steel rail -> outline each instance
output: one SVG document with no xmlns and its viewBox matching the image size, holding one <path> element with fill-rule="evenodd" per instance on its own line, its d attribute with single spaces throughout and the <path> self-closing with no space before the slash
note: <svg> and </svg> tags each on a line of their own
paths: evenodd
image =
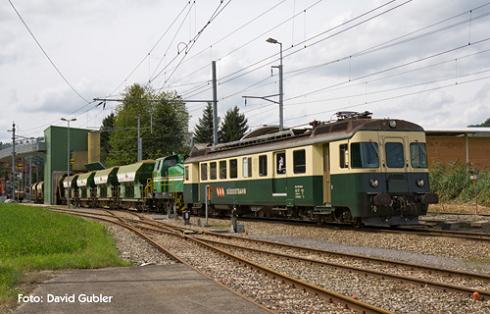
<svg viewBox="0 0 490 314">
<path fill-rule="evenodd" d="M 181 233 L 177 233 L 167 230 L 170 229 L 182 231 L 182 228 L 169 226 L 159 226 L 153 225 L 153 228 L 141 226 L 136 226 L 149 231 L 158 232 L 162 232 L 169 235 L 177 236 L 196 243 L 201 246 L 214 251 L 231 258 L 240 263 L 245 264 L 273 278 L 279 278 L 284 281 L 289 283 L 294 287 L 298 286 L 309 292 L 324 298 L 331 302 L 342 304 L 347 308 L 362 313 L 393 313 L 389 311 L 353 298 L 348 296 L 343 295 L 334 291 L 326 289 L 292 277 L 238 256 L 207 243 L 197 238 Z M 133 223 L 149 223 L 139 220 L 132 220 Z"/>
<path fill-rule="evenodd" d="M 265 311 L 269 313 L 275 313 L 263 305 L 248 297 L 239 293 L 208 275 L 197 269 L 179 257 L 175 255 L 160 245 L 152 239 L 135 228 L 124 222 L 123 224 L 124 218 L 116 216 L 111 213 L 110 215 L 101 213 L 93 213 L 82 211 L 78 211 L 66 210 L 55 208 L 47 208 L 54 212 L 59 212 L 65 214 L 78 216 L 86 218 L 90 218 L 115 224 L 125 228 L 133 232 L 150 243 L 153 246 L 161 252 L 168 255 L 172 258 L 181 263 L 193 269 L 200 274 L 206 278 L 216 283 L 220 286 L 226 289 L 235 295 L 257 306 Z M 118 221 L 102 218 L 108 216 L 118 220 Z M 151 231 L 159 232 L 163 232 L 161 230 L 155 229 Z M 179 236 L 177 234 L 168 232 L 171 235 Z"/>
<path fill-rule="evenodd" d="M 407 262 L 388 259 L 378 257 L 374 257 L 351 253 L 345 253 L 322 249 L 301 246 L 267 240 L 256 239 L 230 235 L 207 231 L 199 231 L 203 234 L 217 237 L 254 242 L 274 246 L 278 246 L 290 249 L 303 250 L 318 254 L 324 254 L 342 257 L 355 258 L 367 261 L 372 261 L 394 265 L 398 265 L 415 269 L 424 269 L 428 271 L 440 272 L 444 273 L 444 272 L 461 276 L 464 276 L 477 279 L 490 280 L 490 275 L 442 268 L 432 267 L 432 266 L 416 264 Z M 172 225 L 159 221 L 144 219 L 144 221 L 153 225 L 157 226 L 161 225 L 173 227 Z M 175 227 L 182 231 L 190 229 L 182 227 L 176 226 Z"/>
<path fill-rule="evenodd" d="M 412 283 L 430 286 L 443 290 L 445 292 L 449 290 L 471 294 L 478 292 L 481 296 L 490 297 L 490 291 L 443 283 L 426 280 L 414 277 L 392 274 L 370 269 L 366 269 L 359 267 L 351 266 L 309 258 L 271 251 L 244 246 L 218 241 L 208 239 L 198 238 L 202 241 L 216 245 L 222 245 L 245 250 L 291 259 L 311 263 L 356 271 L 362 273 L 366 273 L 384 278 L 388 277 L 391 278 Z"/>
</svg>

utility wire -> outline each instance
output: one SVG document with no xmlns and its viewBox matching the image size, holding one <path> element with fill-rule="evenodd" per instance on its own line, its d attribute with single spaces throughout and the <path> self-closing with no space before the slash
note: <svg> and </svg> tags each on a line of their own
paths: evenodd
<svg viewBox="0 0 490 314">
<path fill-rule="evenodd" d="M 187 6 L 191 5 L 189 0 L 185 5 L 174 18 L 152 47 L 150 49 L 144 56 L 135 66 L 125 77 L 110 94 L 111 95 L 112 95 L 121 88 L 121 86 L 129 80 L 129 79 L 145 61 L 151 54 L 156 48 L 167 34 L 183 13 L 187 7 Z"/>
<path fill-rule="evenodd" d="M 398 95 L 361 103 L 336 108 L 325 111 L 318 112 L 312 113 L 297 117 L 286 120 L 291 121 L 303 118 L 314 115 L 336 112 L 340 110 L 349 109 L 353 108 L 382 102 L 401 98 L 429 92 L 447 88 L 459 86 L 468 84 L 476 82 L 490 79 L 490 76 L 487 76 L 479 78 L 463 81 L 459 81 L 441 86 L 430 88 L 408 93 Z"/>
<path fill-rule="evenodd" d="M 11 0 L 7 0 L 24 26 L 28 32 L 42 52 L 52 66 L 58 74 L 70 88 L 75 94 L 85 102 L 89 104 L 91 103 L 91 102 L 81 95 L 82 94 L 75 89 L 75 88 L 65 76 L 47 53 L 38 40 L 31 29 L 15 6 Z"/>
</svg>

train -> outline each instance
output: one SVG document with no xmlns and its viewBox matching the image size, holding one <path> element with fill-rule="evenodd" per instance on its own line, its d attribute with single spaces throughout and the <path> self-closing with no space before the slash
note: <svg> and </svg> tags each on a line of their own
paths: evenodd
<svg viewBox="0 0 490 314">
<path fill-rule="evenodd" d="M 418 217 L 426 214 L 429 204 L 438 203 L 438 196 L 430 191 L 425 133 L 422 127 L 409 121 L 393 119 L 373 119 L 370 112 L 338 112 L 336 120 L 324 122 L 313 121 L 309 127 L 284 129 L 266 126 L 250 132 L 237 141 L 215 145 L 194 145 L 189 154 L 174 154 L 154 160 L 146 160 L 118 167 L 61 177 L 57 184 L 60 203 L 69 203 L 77 206 L 119 208 L 170 213 L 179 213 L 186 210 L 197 215 L 203 214 L 206 206 L 210 215 L 235 215 L 239 217 L 259 217 L 372 226 L 395 226 L 418 223 Z"/>
</svg>

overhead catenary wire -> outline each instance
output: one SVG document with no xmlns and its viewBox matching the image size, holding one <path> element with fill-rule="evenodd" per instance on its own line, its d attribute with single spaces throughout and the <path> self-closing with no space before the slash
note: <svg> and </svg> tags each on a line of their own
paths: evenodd
<svg viewBox="0 0 490 314">
<path fill-rule="evenodd" d="M 31 29 L 18 10 L 12 1 L 13 0 L 7 0 L 15 12 L 17 16 L 35 42 L 51 65 L 71 90 L 81 99 L 86 103 L 89 104 L 92 103 L 80 93 L 67 78 L 61 71 L 52 58 L 48 54 L 39 41 Z"/>
<path fill-rule="evenodd" d="M 286 81 L 299 74 L 316 69 L 320 67 L 340 62 L 346 60 L 350 60 L 354 57 L 356 57 L 392 47 L 399 44 L 406 43 L 407 40 L 395 42 L 394 41 L 402 39 L 410 35 L 440 24 L 463 15 L 470 11 L 480 9 L 490 4 L 488 1 L 487 3 L 442 20 L 423 27 L 416 30 L 389 40 L 382 43 L 374 45 L 361 51 L 338 58 L 319 64 L 289 71 Z M 441 55 L 452 51 L 453 50 L 457 50 L 471 45 L 475 45 L 487 40 L 480 41 L 476 41 L 473 43 L 468 42 L 468 43 L 447 51 L 440 53 Z M 428 32 L 431 34 L 449 29 L 450 28 L 464 24 L 467 21 L 463 21 L 451 25 L 447 27 L 441 28 L 436 31 Z M 316 91 L 312 91 L 290 98 L 284 100 L 288 100 L 303 96 Z M 486 12 L 476 18 L 482 18 L 488 16 L 490 13 Z M 423 34 L 410 39 L 410 41 L 421 37 L 419 36 L 427 36 L 427 32 Z M 427 57 L 427 59 L 437 56 L 437 54 L 430 57 Z M 353 79 L 345 81 L 350 83 Z M 424 60 L 414 61 L 414 63 L 417 62 Z M 338 84 L 344 84 L 344 82 Z"/>
</svg>

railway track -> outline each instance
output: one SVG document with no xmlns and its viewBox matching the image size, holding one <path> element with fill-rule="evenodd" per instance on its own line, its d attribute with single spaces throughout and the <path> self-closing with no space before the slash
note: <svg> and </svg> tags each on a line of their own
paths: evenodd
<svg viewBox="0 0 490 314">
<path fill-rule="evenodd" d="M 298 278 L 297 272 L 301 273 L 301 279 L 311 282 L 322 287 L 321 274 L 325 272 L 325 268 L 335 268 L 340 269 L 350 275 L 354 272 L 361 273 L 360 277 L 366 276 L 377 277 L 386 280 L 401 282 L 411 285 L 413 290 L 406 289 L 407 299 L 409 294 L 417 295 L 418 289 L 423 290 L 437 289 L 446 295 L 452 292 L 459 294 L 468 300 L 472 297 L 479 296 L 480 300 L 489 300 L 490 292 L 484 289 L 490 288 L 490 276 L 485 275 L 445 270 L 417 265 L 390 261 L 384 261 L 389 264 L 396 265 L 398 274 L 408 271 L 412 273 L 418 273 L 419 277 L 413 277 L 397 274 L 387 273 L 386 264 L 377 266 L 380 270 L 365 269 L 366 264 L 361 267 L 329 262 L 318 257 L 311 257 L 311 252 L 284 253 L 284 248 L 291 248 L 309 251 L 310 249 L 265 241 L 258 241 L 251 239 L 206 232 L 202 234 L 184 236 L 188 238 L 196 238 L 209 244 L 224 249 L 233 254 L 245 256 L 250 260 L 273 267 L 281 272 Z M 173 226 L 162 222 L 146 221 L 144 223 L 152 228 L 162 228 L 168 232 L 184 232 L 187 228 L 178 226 Z M 293 272 L 284 260 L 302 264 L 302 266 L 296 265 Z M 258 248 L 252 244 L 256 242 L 267 243 L 267 248 Z M 231 243 L 233 241 L 246 242 L 246 245 Z M 470 283 L 474 286 L 464 286 L 458 282 Z M 389 310 L 405 312 L 398 307 Z M 361 257 L 368 261 L 377 260 L 367 257 Z M 373 299 L 369 299 L 370 303 L 376 304 Z M 430 279 L 422 279 L 423 275 Z M 437 281 L 434 277 L 442 277 Z M 213 237 L 222 240 L 209 239 Z M 425 304 L 429 309 L 431 304 Z M 447 298 L 451 300 L 454 295 Z M 388 300 L 382 304 L 388 304 Z M 445 281 L 453 282 L 447 284 Z"/>
<path fill-rule="evenodd" d="M 320 311 L 333 312 L 351 312 L 353 311 L 361 313 L 391 313 L 391 312 L 358 300 L 349 296 L 343 295 L 281 273 L 270 268 L 241 257 L 219 248 L 204 241 L 182 233 L 180 228 L 173 228 L 166 226 L 156 226 L 146 221 L 144 223 L 140 216 L 135 214 L 135 219 L 129 219 L 110 211 L 103 213 L 93 213 L 79 210 L 73 211 L 55 208 L 54 211 L 110 222 L 122 225 L 128 226 L 133 229 L 139 229 L 140 233 L 156 242 L 155 237 L 149 236 L 148 232 L 167 236 L 179 239 L 179 243 L 192 242 L 194 246 L 198 246 L 219 255 L 221 259 L 233 260 L 239 266 L 233 266 L 234 269 L 241 268 L 250 271 L 250 269 L 264 275 L 269 281 L 273 280 L 273 284 L 266 284 L 265 287 L 271 288 L 270 292 L 278 292 L 274 289 L 283 287 L 285 290 L 277 290 L 280 291 L 285 291 L 298 298 L 296 302 L 306 302 L 310 299 L 317 300 L 311 305 L 317 307 Z M 175 252 L 170 253 L 174 255 L 182 262 L 194 268 L 196 266 L 187 258 L 191 251 L 187 250 L 187 254 L 180 255 Z M 182 241 L 184 239 L 189 241 Z"/>
</svg>

